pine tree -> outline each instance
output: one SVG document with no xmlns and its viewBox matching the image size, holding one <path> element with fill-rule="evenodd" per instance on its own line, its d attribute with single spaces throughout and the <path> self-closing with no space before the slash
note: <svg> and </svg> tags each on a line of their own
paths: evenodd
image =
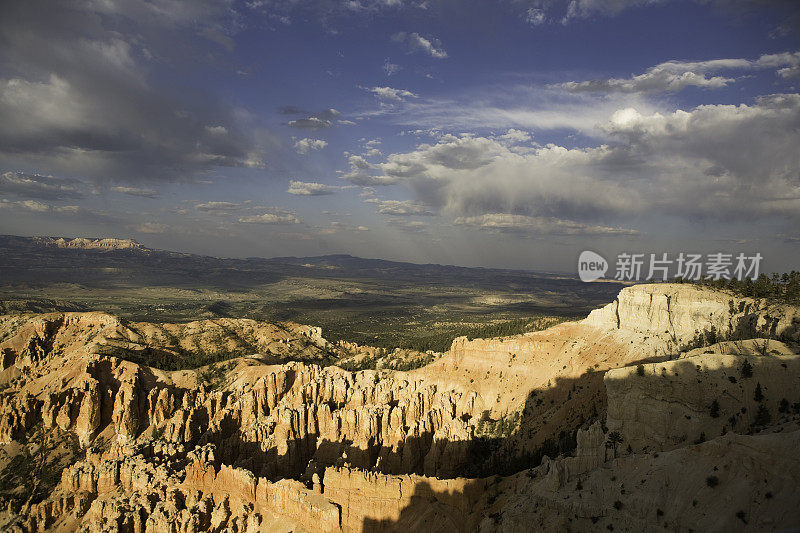
<svg viewBox="0 0 800 533">
<path fill-rule="evenodd" d="M 753 373 L 752 365 L 750 363 L 746 358 L 742 365 L 740 370 L 740 374 L 742 378 L 748 378 L 752 377 Z"/>
</svg>

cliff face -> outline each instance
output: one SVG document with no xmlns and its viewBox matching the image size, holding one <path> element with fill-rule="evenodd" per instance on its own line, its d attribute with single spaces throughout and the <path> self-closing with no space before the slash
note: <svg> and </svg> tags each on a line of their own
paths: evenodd
<svg viewBox="0 0 800 533">
<path fill-rule="evenodd" d="M 800 341 L 800 309 L 792 306 L 770 304 L 759 300 L 744 298 L 687 284 L 646 284 L 623 288 L 614 302 L 591 312 L 587 318 L 579 322 L 561 324 L 544 331 L 497 339 L 455 339 L 448 356 L 425 370 L 430 374 L 438 370 L 454 379 L 466 375 L 498 375 L 501 371 L 514 389 L 524 384 L 543 385 L 557 377 L 574 377 L 585 374 L 588 366 L 600 371 L 650 359 L 671 359 L 699 344 L 712 344 L 720 341 L 766 337 L 794 342 Z"/>
<path fill-rule="evenodd" d="M 637 336 L 644 341 L 644 337 L 653 338 L 674 351 L 690 343 L 700 333 L 707 334 L 713 331 L 719 338 L 750 338 L 761 335 L 780 336 L 796 341 L 800 339 L 800 313 L 796 307 L 770 304 L 760 300 L 736 297 L 719 291 L 714 291 L 688 284 L 649 284 L 623 288 L 614 302 L 590 313 L 582 323 L 606 330 L 613 330 Z"/>
<path fill-rule="evenodd" d="M 509 339 L 456 339 L 450 354 L 416 371 L 349 371 L 312 363 L 349 347 L 327 343 L 317 328 L 228 319 L 176 325 L 126 322 L 99 312 L 0 317 L 0 490 L 0 527 L 10 530 L 161 531 L 355 531 L 410 530 L 467 531 L 592 530 L 610 525 L 617 531 L 682 530 L 780 529 L 800 524 L 798 507 L 789 503 L 800 485 L 800 460 L 793 451 L 800 437 L 800 362 L 796 344 L 797 310 L 685 286 L 653 285 L 625 288 L 616 301 L 581 321 Z M 192 370 L 165 371 L 138 363 L 146 357 L 180 358 L 197 354 L 248 355 Z M 723 340 L 756 334 L 783 339 Z M 704 346 L 681 351 L 681 343 L 695 345 L 701 330 Z M 38 480 L 36 490 L 25 489 L 28 479 Z M 272 364 L 293 357 L 303 360 Z"/>
</svg>

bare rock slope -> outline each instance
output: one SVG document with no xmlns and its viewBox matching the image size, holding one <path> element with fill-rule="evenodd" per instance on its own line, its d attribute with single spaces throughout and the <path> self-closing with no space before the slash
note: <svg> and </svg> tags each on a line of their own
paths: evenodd
<svg viewBox="0 0 800 533">
<path fill-rule="evenodd" d="M 795 452 L 800 441 L 800 358 L 797 352 L 799 309 L 683 285 L 636 285 L 622 290 L 616 300 L 580 322 L 561 324 L 545 331 L 501 339 L 456 339 L 449 353 L 425 367 L 407 372 L 384 370 L 352 372 L 318 363 L 353 355 L 354 347 L 327 343 L 318 328 L 228 319 L 175 325 L 125 322 L 100 312 L 0 316 L 0 509 L 0 527 L 10 530 L 159 531 L 464 531 L 597 530 L 768 530 L 800 526 L 800 459 Z M 200 368 L 169 370 L 197 360 L 198 354 L 220 361 Z M 140 364 L 156 360 L 161 369 Z"/>
</svg>

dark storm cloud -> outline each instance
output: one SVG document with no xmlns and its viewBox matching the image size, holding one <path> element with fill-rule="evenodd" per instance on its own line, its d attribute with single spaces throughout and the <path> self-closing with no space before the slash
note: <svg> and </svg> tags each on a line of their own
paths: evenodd
<svg viewBox="0 0 800 533">
<path fill-rule="evenodd" d="M 163 87 L 152 73 L 158 65 L 153 57 L 163 57 L 163 50 L 151 47 L 164 46 L 163 37 L 152 42 L 142 36 L 153 33 L 152 25 L 167 26 L 173 39 L 194 35 L 204 16 L 215 16 L 220 8 L 200 2 L 171 2 L 163 6 L 146 2 L 49 2 L 13 0 L 4 4 L 0 25 L 0 137 L 0 160 L 34 166 L 48 172 L 78 174 L 93 178 L 127 181 L 187 179 L 214 166 L 260 166 L 259 152 L 247 133 L 238 129 L 231 111 L 217 102 L 204 99 L 185 88 Z"/>
</svg>

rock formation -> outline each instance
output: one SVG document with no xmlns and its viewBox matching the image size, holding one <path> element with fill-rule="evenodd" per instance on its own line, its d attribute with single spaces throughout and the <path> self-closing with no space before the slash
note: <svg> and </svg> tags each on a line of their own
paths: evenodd
<svg viewBox="0 0 800 533">
<path fill-rule="evenodd" d="M 685 285 L 638 285 L 621 290 L 617 300 L 580 322 L 564 323 L 544 331 L 500 339 L 456 339 L 450 351 L 427 366 L 407 372 L 386 369 L 352 372 L 319 362 L 383 354 L 371 348 L 329 343 L 317 327 L 226 319 L 175 325 L 126 322 L 104 313 L 60 313 L 0 316 L 0 491 L 0 527 L 13 531 L 71 530 L 98 531 L 373 531 L 394 530 L 469 531 L 590 530 L 611 525 L 615 530 L 771 530 L 800 525 L 800 507 L 793 503 L 800 481 L 800 460 L 795 452 L 800 440 L 800 360 L 797 352 L 799 310 Z M 190 369 L 202 356 L 216 363 Z"/>
</svg>

